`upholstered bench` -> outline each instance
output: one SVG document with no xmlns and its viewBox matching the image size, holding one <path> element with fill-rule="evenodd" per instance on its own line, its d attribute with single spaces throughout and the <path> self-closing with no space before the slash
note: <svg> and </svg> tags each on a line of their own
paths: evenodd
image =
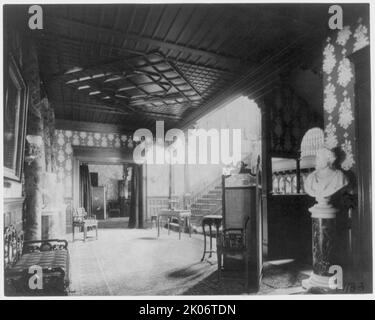
<svg viewBox="0 0 375 320">
<path fill-rule="evenodd" d="M 11 296 L 34 296 L 39 295 L 48 296 L 67 295 L 69 290 L 70 278 L 69 257 L 68 244 L 66 240 L 54 239 L 30 241 L 23 241 L 23 236 L 17 233 L 11 225 L 5 229 L 4 246 L 5 244 L 5 294 Z M 31 276 L 35 279 L 34 272 L 31 267 L 37 266 L 40 273 L 35 275 L 41 275 L 42 288 L 31 288 L 29 283 Z"/>
</svg>

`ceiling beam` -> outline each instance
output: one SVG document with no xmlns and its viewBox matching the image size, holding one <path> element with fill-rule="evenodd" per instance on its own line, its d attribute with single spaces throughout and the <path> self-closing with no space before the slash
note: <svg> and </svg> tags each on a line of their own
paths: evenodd
<svg viewBox="0 0 375 320">
<path fill-rule="evenodd" d="M 123 125 L 119 125 L 103 123 L 94 122 L 76 121 L 56 118 L 55 123 L 55 129 L 63 130 L 82 131 L 92 132 L 107 133 L 130 133 L 139 128 L 133 126 Z"/>
<path fill-rule="evenodd" d="M 106 78 L 121 74 L 123 71 L 134 77 L 134 72 L 138 70 L 139 71 L 136 67 L 131 66 L 126 62 L 127 58 L 122 58 L 111 61 L 93 65 L 87 66 L 81 70 L 73 72 L 66 72 L 58 74 L 50 75 L 49 80 L 52 81 L 59 80 L 61 77 L 65 80 L 71 80 L 78 79 L 84 76 L 87 76 L 87 73 L 93 73 L 93 70 L 98 70 L 103 69 L 102 73 L 109 73 L 100 78 Z M 145 75 L 150 76 L 158 76 L 157 72 L 142 71 Z M 119 66 L 115 64 L 121 64 L 121 68 L 116 71 L 111 70 Z M 91 74 L 90 76 L 92 79 L 86 79 L 88 80 L 92 80 L 94 79 Z M 139 67 L 141 68 L 149 65 L 144 65 Z M 101 72 L 100 70 L 96 72 Z"/>
<path fill-rule="evenodd" d="M 55 33 L 43 30 L 36 35 L 33 33 L 29 33 L 29 36 L 40 42 L 45 41 L 50 41 L 50 43 L 57 43 L 61 44 L 63 42 L 67 43 L 71 45 L 78 45 L 91 46 L 104 47 L 111 50 L 115 50 L 125 54 L 132 54 L 141 56 L 144 55 L 151 54 L 154 52 L 143 52 L 129 49 L 107 43 L 86 40 L 83 42 L 79 39 L 72 38 L 65 36 L 60 35 Z M 235 72 L 226 70 L 221 68 L 207 66 L 202 64 L 189 62 L 182 59 L 177 60 L 171 57 L 166 57 L 164 61 L 175 63 L 183 64 L 197 67 L 205 70 L 214 72 L 218 72 L 225 75 L 232 76 L 236 74 Z M 47 78 L 51 78 L 62 75 L 66 75 L 63 73 L 61 74 L 49 74 Z M 125 56 L 118 58 L 117 56 L 115 61 L 129 59 L 129 56 Z M 95 65 L 84 66 L 84 69 L 94 67 Z M 45 42 L 44 45 L 48 47 Z"/>
<path fill-rule="evenodd" d="M 52 101 L 54 104 L 66 106 L 70 106 L 78 108 L 88 109 L 100 112 L 104 112 L 111 113 L 126 115 L 131 114 L 131 113 L 116 107 L 110 107 L 105 105 L 101 105 L 93 103 L 76 102 L 70 101 Z"/>
<path fill-rule="evenodd" d="M 105 90 L 94 82 L 91 82 L 90 85 L 91 90 L 98 91 L 100 91 L 106 95 L 111 99 L 109 100 L 113 100 L 115 105 L 120 107 L 120 111 L 124 109 L 130 112 L 137 113 L 137 110 L 133 108 L 127 104 L 124 104 L 121 100 L 116 97 L 114 93 L 107 89 Z M 87 89 L 83 90 L 76 90 L 78 89 L 75 85 L 71 84 L 67 84 L 61 79 L 63 78 L 59 78 L 60 82 L 64 86 L 69 88 L 74 91 L 77 92 L 77 91 L 82 95 L 88 96 L 88 94 L 84 94 L 87 92 Z M 102 99 L 101 98 L 100 100 L 98 96 L 92 96 L 94 100 L 99 101 L 97 102 L 102 103 Z M 100 106 L 102 104 L 96 104 Z M 119 109 L 117 108 L 113 106 L 114 107 L 113 108 Z M 109 106 L 110 109 L 112 106 Z"/>
<path fill-rule="evenodd" d="M 164 113 L 145 111 L 137 109 L 137 113 L 133 113 L 123 110 L 119 107 L 110 107 L 97 104 L 69 101 L 53 101 L 51 102 L 57 105 L 71 106 L 75 108 L 80 108 L 92 110 L 92 111 L 105 112 L 112 114 L 126 115 L 130 115 L 137 116 L 142 115 L 155 118 L 156 119 L 162 119 L 181 120 L 182 118 L 177 115 Z"/>
<path fill-rule="evenodd" d="M 196 122 L 200 118 L 212 111 L 218 110 L 231 102 L 241 96 L 246 96 L 254 100 L 253 94 L 256 90 L 257 94 L 256 98 L 262 97 L 261 93 L 266 92 L 269 88 L 274 86 L 274 82 L 278 79 L 278 74 L 281 70 L 273 64 L 266 64 L 256 68 L 254 67 L 250 69 L 241 77 L 230 86 L 222 91 L 182 119 L 176 126 L 182 129 L 185 129 Z"/>
<path fill-rule="evenodd" d="M 51 25 L 56 24 L 69 25 L 69 27 L 78 28 L 83 28 L 88 29 L 96 33 L 106 34 L 110 36 L 115 36 L 124 39 L 132 40 L 141 42 L 158 47 L 165 50 L 176 50 L 176 51 L 188 53 L 192 55 L 199 56 L 216 60 L 221 62 L 231 67 L 236 69 L 240 68 L 242 64 L 240 59 L 224 56 L 213 52 L 200 49 L 193 48 L 186 46 L 170 42 L 160 40 L 149 37 L 139 35 L 135 34 L 125 33 L 121 31 L 105 27 L 97 26 L 85 23 L 64 18 L 56 17 L 46 17 L 46 30 Z"/>
<path fill-rule="evenodd" d="M 164 119 L 175 120 L 177 121 L 182 119 L 182 117 L 177 115 L 172 114 L 160 113 L 156 112 L 152 112 L 146 111 L 148 112 L 140 111 L 140 113 L 145 115 L 148 116 L 156 118 L 154 119 L 162 120 Z"/>
<path fill-rule="evenodd" d="M 147 103 L 163 102 L 166 100 L 171 100 L 182 99 L 185 101 L 189 101 L 188 99 L 183 96 L 179 93 L 175 93 L 171 94 L 163 96 L 156 96 L 152 97 L 152 95 L 150 98 L 140 99 L 130 100 L 129 103 L 131 106 L 149 104 Z"/>
<path fill-rule="evenodd" d="M 68 79 L 72 80 L 76 80 L 88 74 L 93 72 L 89 69 L 85 69 L 74 73 L 64 74 L 54 77 L 55 80 L 72 89 L 77 90 L 79 93 L 88 95 L 87 91 L 100 91 L 100 94 L 92 96 L 96 101 L 102 102 L 103 95 L 107 96 L 114 101 L 116 105 L 134 113 L 139 113 L 139 111 L 135 108 L 133 106 L 157 102 L 163 102 L 166 100 L 171 100 L 182 99 L 191 103 L 195 102 L 190 99 L 192 97 L 186 95 L 186 91 L 194 91 L 201 99 L 201 95 L 190 83 L 186 82 L 191 88 L 191 90 L 183 90 L 179 89 L 179 85 L 174 85 L 169 78 L 165 77 L 163 73 L 157 74 L 157 70 L 153 73 L 148 71 L 146 75 L 153 80 L 148 83 L 138 84 L 134 83 L 128 76 L 127 82 L 131 83 L 131 86 L 145 93 L 146 98 L 135 98 L 137 99 L 126 98 L 126 102 L 121 98 L 116 96 L 127 90 L 120 90 L 121 88 L 113 90 L 103 88 L 105 84 L 101 84 L 100 81 L 106 78 L 117 75 L 115 71 L 96 71 L 103 73 L 103 77 L 99 78 L 93 78 L 93 75 L 86 76 L 88 79 L 76 82 L 69 83 Z M 171 94 L 167 94 L 163 96 L 156 96 L 155 93 L 150 93 L 142 89 L 143 86 L 155 85 L 156 84 L 163 88 L 165 93 L 167 93 L 169 89 L 165 89 L 164 86 L 174 87 L 178 92 Z M 119 70 L 119 74 L 124 70 L 127 72 L 137 72 L 136 68 L 127 67 L 127 69 L 123 66 Z M 96 69 L 107 68 L 114 65 L 110 63 L 106 63 L 101 65 L 96 66 Z M 177 73 L 185 82 L 187 81 L 182 74 L 172 68 L 170 70 Z M 90 88 L 79 90 L 78 87 L 84 85 L 90 85 Z M 162 80 L 155 80 L 151 75 L 158 76 Z M 153 67 L 153 64 L 146 64 L 144 65 Z"/>
</svg>

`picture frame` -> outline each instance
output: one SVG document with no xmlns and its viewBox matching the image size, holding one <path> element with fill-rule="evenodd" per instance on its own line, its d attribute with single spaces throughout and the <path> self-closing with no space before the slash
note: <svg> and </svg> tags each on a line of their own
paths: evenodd
<svg viewBox="0 0 375 320">
<path fill-rule="evenodd" d="M 28 89 L 17 64 L 13 56 L 8 54 L 7 58 L 8 62 L 8 70 L 4 69 L 4 93 L 5 91 L 3 109 L 3 148 L 4 178 L 21 182 L 24 154 L 28 100 Z"/>
</svg>

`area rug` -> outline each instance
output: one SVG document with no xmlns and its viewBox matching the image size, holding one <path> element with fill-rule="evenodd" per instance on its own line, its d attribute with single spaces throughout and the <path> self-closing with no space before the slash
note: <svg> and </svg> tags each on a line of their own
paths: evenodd
<svg viewBox="0 0 375 320">
<path fill-rule="evenodd" d="M 203 247 L 202 236 L 182 234 L 180 241 L 177 233 L 172 231 L 169 235 L 165 229 L 161 230 L 160 237 L 157 237 L 157 229 L 99 229 L 99 240 L 92 238 L 86 242 L 78 241 L 70 244 L 71 251 L 72 277 L 72 294 L 81 296 L 88 295 L 100 296 L 113 295 L 118 296 L 153 295 L 179 295 L 195 285 L 217 270 L 216 264 L 205 261 L 201 262 Z"/>
<path fill-rule="evenodd" d="M 123 229 L 128 228 L 129 218 L 127 217 L 118 217 L 116 218 L 109 218 L 105 220 L 99 220 L 98 223 L 98 227 L 101 229 Z"/>
<path fill-rule="evenodd" d="M 178 233 L 171 231 L 169 236 L 167 230 L 162 229 L 159 238 L 156 229 L 99 229 L 99 239 L 89 238 L 86 242 L 78 241 L 69 244 L 71 256 L 72 291 L 70 295 L 87 296 L 131 296 L 212 295 L 276 294 L 287 294 L 289 288 L 298 288 L 302 279 L 308 276 L 298 273 L 293 265 L 287 266 L 266 266 L 262 283 L 258 292 L 254 291 L 247 293 L 244 284 L 244 274 L 235 270 L 222 272 L 222 280 L 218 281 L 216 255 L 201 261 L 203 249 L 203 235 L 192 234 L 191 239 L 188 234 L 182 234 L 179 241 Z M 215 238 L 213 244 L 215 248 Z"/>
<path fill-rule="evenodd" d="M 303 280 L 309 277 L 307 275 L 300 272 L 301 266 L 293 262 L 283 265 L 266 265 L 263 270 L 263 274 L 262 283 L 267 286 L 274 289 L 279 289 L 286 288 L 297 287 L 301 286 L 302 280 Z"/>
</svg>

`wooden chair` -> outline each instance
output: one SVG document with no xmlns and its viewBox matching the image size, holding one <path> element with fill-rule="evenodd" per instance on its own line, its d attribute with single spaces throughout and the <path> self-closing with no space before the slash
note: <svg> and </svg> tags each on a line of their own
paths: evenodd
<svg viewBox="0 0 375 320">
<path fill-rule="evenodd" d="M 86 241 L 87 236 L 87 232 L 95 229 L 96 235 L 96 239 L 98 239 L 98 222 L 94 214 L 90 218 L 84 208 L 78 208 L 73 214 L 73 243 L 75 239 L 75 228 L 77 227 L 81 230 L 83 231 L 83 240 Z"/>
<path fill-rule="evenodd" d="M 246 291 L 248 291 L 249 267 L 249 260 L 247 244 L 246 233 L 247 225 L 249 218 L 245 222 L 243 228 L 227 228 L 223 229 L 220 235 L 217 240 L 218 272 L 218 279 L 221 280 L 221 274 L 223 266 L 222 259 L 227 255 L 241 255 L 244 262 L 245 280 L 245 285 Z"/>
<path fill-rule="evenodd" d="M 239 174 L 231 176 L 223 176 L 222 182 L 223 192 L 223 220 L 222 224 L 223 228 L 221 233 L 217 239 L 218 280 L 222 279 L 221 278 L 222 269 L 226 270 L 226 265 L 228 261 L 228 256 L 241 256 L 244 264 L 245 278 L 245 287 L 247 292 L 249 288 L 249 255 L 250 249 L 247 237 L 248 227 L 248 223 L 250 219 L 250 212 L 252 204 L 255 199 L 255 179 L 248 174 Z M 227 184 L 225 183 L 228 178 Z"/>
</svg>

